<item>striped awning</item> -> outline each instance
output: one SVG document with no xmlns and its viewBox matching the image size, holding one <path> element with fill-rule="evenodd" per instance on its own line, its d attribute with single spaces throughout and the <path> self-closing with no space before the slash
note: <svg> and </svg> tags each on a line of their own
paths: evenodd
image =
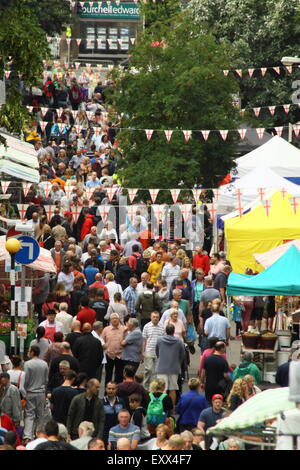
<svg viewBox="0 0 300 470">
<path fill-rule="evenodd" d="M 296 406 L 294 402 L 289 401 L 289 387 L 285 387 L 283 388 L 269 389 L 255 395 L 241 405 L 228 417 L 223 419 L 215 426 L 206 431 L 211 434 L 219 434 L 223 431 L 232 431 L 245 429 L 263 422 L 268 419 L 275 418 L 280 412 L 295 408 Z"/>
</svg>

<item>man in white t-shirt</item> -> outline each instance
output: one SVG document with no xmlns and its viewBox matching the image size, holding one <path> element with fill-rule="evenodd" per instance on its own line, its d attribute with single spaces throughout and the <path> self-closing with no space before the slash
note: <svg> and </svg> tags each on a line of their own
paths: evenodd
<svg viewBox="0 0 300 470">
<path fill-rule="evenodd" d="M 150 274 L 147 272 L 145 272 L 141 274 L 141 283 L 140 281 L 137 285 L 137 290 L 138 294 L 140 294 L 147 290 L 147 284 L 150 280 Z"/>
<path fill-rule="evenodd" d="M 103 323 L 99 321 L 95 321 L 97 322 L 94 322 L 92 334 L 94 338 L 95 338 L 101 342 L 102 348 L 105 343 L 105 342 L 101 335 L 102 335 L 103 329 Z M 107 362 L 106 354 L 104 350 L 103 348 L 103 358 L 102 363 L 97 372 L 97 374 L 96 374 L 99 381 L 101 380 L 103 365 L 108 363 Z"/>
<path fill-rule="evenodd" d="M 163 279 L 165 279 L 167 283 L 168 288 L 170 289 L 173 281 L 174 280 L 180 275 L 180 266 L 178 265 L 178 261 L 176 257 L 174 256 L 170 256 L 170 262 L 168 263 L 164 266 L 161 274 Z"/>
<path fill-rule="evenodd" d="M 26 445 L 26 450 L 35 450 L 36 447 L 40 444 L 47 441 L 47 437 L 45 432 L 45 428 L 44 424 L 39 424 L 41 425 L 37 425 L 36 432 L 35 430 L 36 439 L 30 442 Z"/>
</svg>

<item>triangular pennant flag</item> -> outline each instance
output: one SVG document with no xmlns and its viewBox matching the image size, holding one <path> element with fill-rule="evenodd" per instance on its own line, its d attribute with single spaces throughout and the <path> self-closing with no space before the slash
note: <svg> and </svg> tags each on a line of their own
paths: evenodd
<svg viewBox="0 0 300 470">
<path fill-rule="evenodd" d="M 238 132 L 242 140 L 244 140 L 247 129 L 238 129 Z"/>
<path fill-rule="evenodd" d="M 226 76 L 228 76 L 229 72 L 229 70 L 223 70 L 223 74 Z"/>
<path fill-rule="evenodd" d="M 33 110 L 33 106 L 27 106 L 27 108 L 30 114 Z"/>
<path fill-rule="evenodd" d="M 59 108 L 56 110 L 59 118 L 61 118 L 62 115 L 64 110 L 62 109 L 64 108 Z"/>
<path fill-rule="evenodd" d="M 275 113 L 276 106 L 269 106 L 268 108 L 270 112 L 270 113 L 273 117 Z"/>
<path fill-rule="evenodd" d="M 278 126 L 280 127 L 275 127 L 275 130 L 278 136 L 281 137 L 283 130 L 283 126 Z"/>
<path fill-rule="evenodd" d="M 250 69 L 252 68 L 248 69 L 248 72 L 251 79 L 254 72 L 254 69 Z"/>
<path fill-rule="evenodd" d="M 130 38 L 130 41 L 132 45 L 134 45 L 136 41 L 136 38 Z"/>
<path fill-rule="evenodd" d="M 170 142 L 173 131 L 174 130 L 166 130 L 164 131 L 168 142 Z"/>
<path fill-rule="evenodd" d="M 95 2 L 91 1 L 89 3 L 90 8 L 92 8 L 94 3 Z"/>
<path fill-rule="evenodd" d="M 154 215 L 158 223 L 159 223 L 161 219 L 163 214 L 164 214 L 166 207 L 168 207 L 168 206 L 164 204 L 162 205 L 158 205 L 154 204 L 150 207 L 153 209 Z"/>
<path fill-rule="evenodd" d="M 11 182 L 12 181 L 2 181 L 1 179 L 1 185 L 3 194 L 6 194 L 8 188 Z"/>
<path fill-rule="evenodd" d="M 229 130 L 221 130 L 219 131 L 224 141 L 227 139 L 228 131 Z"/>
<path fill-rule="evenodd" d="M 299 203 L 298 198 L 294 197 L 290 198 L 289 197 L 289 201 L 291 205 L 291 206 L 293 209 L 294 214 L 296 215 L 297 211 L 297 207 Z"/>
<path fill-rule="evenodd" d="M 59 129 L 60 133 L 62 133 L 65 126 L 65 124 L 63 123 L 59 123 L 57 124 Z"/>
<path fill-rule="evenodd" d="M 266 215 L 269 216 L 269 213 L 271 206 L 272 201 L 270 200 L 266 200 L 263 202 L 263 206 L 266 212 Z"/>
<path fill-rule="evenodd" d="M 260 200 L 263 201 L 264 199 L 265 193 L 265 189 L 263 188 L 258 188 L 258 193 L 260 197 Z"/>
<path fill-rule="evenodd" d="M 153 204 L 155 204 L 156 199 L 159 191 L 159 189 L 149 189 L 150 196 Z"/>
<path fill-rule="evenodd" d="M 253 108 L 253 110 L 255 114 L 256 117 L 258 117 L 260 113 L 261 109 L 261 107 L 255 107 L 257 108 Z"/>
<path fill-rule="evenodd" d="M 48 110 L 48 108 L 46 107 L 41 107 L 41 111 L 43 116 L 44 117 Z"/>
<path fill-rule="evenodd" d="M 107 41 L 110 49 L 112 42 L 112 40 L 111 39 L 107 39 Z"/>
<path fill-rule="evenodd" d="M 94 192 L 95 188 L 87 188 L 85 189 L 86 197 L 89 201 L 90 200 Z"/>
<path fill-rule="evenodd" d="M 71 38 L 67 38 L 66 41 L 69 46 L 71 42 Z"/>
<path fill-rule="evenodd" d="M 82 208 L 81 206 L 73 206 L 72 205 L 71 210 L 75 223 L 77 223 L 79 216 L 81 212 Z"/>
<path fill-rule="evenodd" d="M 192 132 L 191 130 L 183 130 L 184 137 L 185 137 L 186 142 L 187 144 L 191 136 Z"/>
<path fill-rule="evenodd" d="M 287 115 L 289 112 L 290 108 L 290 104 L 285 104 L 287 105 L 283 105 L 284 110 L 286 113 Z"/>
<path fill-rule="evenodd" d="M 201 193 L 201 189 L 192 189 L 193 194 L 196 204 L 199 200 L 199 198 Z"/>
<path fill-rule="evenodd" d="M 76 120 L 78 114 L 78 110 L 73 110 L 71 111 L 74 119 Z"/>
<path fill-rule="evenodd" d="M 26 197 L 32 185 L 32 183 L 22 183 L 23 193 L 24 191 L 24 196 Z"/>
<path fill-rule="evenodd" d="M 83 127 L 79 125 L 75 125 L 77 126 L 74 126 L 76 130 L 77 133 L 79 134 L 81 132 L 82 128 Z"/>
<path fill-rule="evenodd" d="M 84 6 L 84 2 L 79 2 L 81 8 L 85 7 Z"/>
<path fill-rule="evenodd" d="M 5 71 L 5 78 L 8 79 L 9 79 L 11 72 L 12 71 Z"/>
<path fill-rule="evenodd" d="M 236 69 L 235 71 L 242 79 L 242 70 L 240 69 Z"/>
<path fill-rule="evenodd" d="M 283 187 L 280 191 L 282 195 L 282 198 L 285 199 L 285 196 L 287 192 Z"/>
<path fill-rule="evenodd" d="M 213 222 L 215 219 L 215 218 L 217 211 L 217 205 L 213 203 L 209 203 L 211 204 L 206 204 L 211 217 L 210 217 Z"/>
<path fill-rule="evenodd" d="M 48 221 L 49 223 L 51 220 L 51 219 L 53 216 L 55 212 L 55 209 L 58 207 L 54 205 L 44 205 L 45 211 L 47 215 Z"/>
<path fill-rule="evenodd" d="M 134 188 L 132 189 L 128 189 L 128 194 L 130 202 L 131 203 L 132 203 L 135 197 L 138 190 L 138 188 Z"/>
<path fill-rule="evenodd" d="M 267 69 L 267 68 L 262 68 L 260 69 L 261 71 L 263 77 L 266 73 Z"/>
<path fill-rule="evenodd" d="M 210 130 L 202 130 L 201 132 L 203 137 L 206 142 L 208 138 L 210 133 Z"/>
<path fill-rule="evenodd" d="M 70 200 L 74 187 L 75 186 L 72 186 L 66 185 L 64 188 L 65 193 L 68 199 L 69 200 Z"/>
<path fill-rule="evenodd" d="M 52 186 L 50 182 L 45 182 L 42 187 L 44 191 L 45 196 L 47 199 L 49 195 L 51 190 Z"/>
<path fill-rule="evenodd" d="M 262 140 L 264 134 L 265 128 L 257 128 L 256 130 L 260 140 Z"/>
<path fill-rule="evenodd" d="M 292 66 L 286 66 L 286 68 L 289 74 L 290 73 L 291 75 L 292 71 Z"/>
<path fill-rule="evenodd" d="M 52 38 L 51 37 L 47 37 L 47 41 L 49 44 L 52 40 Z"/>
<path fill-rule="evenodd" d="M 187 222 L 191 214 L 192 206 L 194 205 L 190 204 L 180 204 L 179 207 L 183 218 L 185 222 Z"/>
<path fill-rule="evenodd" d="M 75 66 L 77 70 L 78 70 L 80 66 L 80 62 L 75 62 Z"/>
<path fill-rule="evenodd" d="M 106 188 L 106 192 L 109 200 L 110 201 L 112 200 L 116 190 L 116 188 L 111 187 L 107 187 L 109 188 Z"/>
<path fill-rule="evenodd" d="M 118 44 L 122 47 L 123 43 L 123 40 L 119 38 L 117 40 Z"/>
<path fill-rule="evenodd" d="M 86 63 L 86 67 L 89 68 L 91 68 L 91 64 L 90 63 Z M 89 41 L 91 45 L 92 40 L 88 40 L 88 43 Z"/>
<path fill-rule="evenodd" d="M 19 213 L 20 217 L 22 221 L 25 220 L 25 217 L 27 209 L 29 206 L 29 204 L 17 204 L 17 206 Z"/>
<path fill-rule="evenodd" d="M 174 204 L 177 202 L 178 197 L 181 190 L 179 189 L 170 189 L 170 190 Z"/>
<path fill-rule="evenodd" d="M 149 141 L 150 141 L 151 138 L 153 133 L 153 129 L 145 129 L 146 134 L 148 142 Z"/>
<path fill-rule="evenodd" d="M 115 0 L 116 5 L 119 6 L 120 4 L 120 0 Z"/>
<path fill-rule="evenodd" d="M 91 121 L 93 116 L 93 112 L 89 111 L 86 111 L 86 115 L 87 115 L 89 121 Z"/>
<path fill-rule="evenodd" d="M 97 45 L 98 49 L 101 48 L 102 44 L 102 39 L 97 39 Z M 99 69 L 99 64 L 98 67 Z"/>
<path fill-rule="evenodd" d="M 71 2 L 72 9 L 73 8 L 75 8 L 76 4 L 76 2 L 75 1 Z"/>
<path fill-rule="evenodd" d="M 45 121 L 40 121 L 39 123 L 42 131 L 44 132 L 45 130 L 45 128 L 48 123 Z"/>
<path fill-rule="evenodd" d="M 61 38 L 56 38 L 57 43 L 59 46 L 61 42 Z"/>
<path fill-rule="evenodd" d="M 280 67 L 273 67 L 273 69 L 276 73 L 280 75 Z"/>
<path fill-rule="evenodd" d="M 135 224 L 134 223 L 134 221 L 138 207 L 137 205 L 127 206 L 127 212 L 131 225 Z"/>
<path fill-rule="evenodd" d="M 293 128 L 296 138 L 297 137 L 299 136 L 300 126 L 298 125 L 294 125 Z"/>
</svg>

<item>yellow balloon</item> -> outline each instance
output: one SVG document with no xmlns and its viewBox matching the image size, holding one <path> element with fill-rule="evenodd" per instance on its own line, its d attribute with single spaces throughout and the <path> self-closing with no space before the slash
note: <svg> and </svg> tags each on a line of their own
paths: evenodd
<svg viewBox="0 0 300 470">
<path fill-rule="evenodd" d="M 14 254 L 18 252 L 21 248 L 21 244 L 19 240 L 15 238 L 9 238 L 6 242 L 6 246 L 5 244 L 6 249 L 10 254 Z"/>
</svg>

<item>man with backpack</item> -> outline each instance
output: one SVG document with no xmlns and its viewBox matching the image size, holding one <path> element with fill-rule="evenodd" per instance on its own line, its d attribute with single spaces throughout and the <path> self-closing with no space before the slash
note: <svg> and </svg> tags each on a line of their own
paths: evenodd
<svg viewBox="0 0 300 470">
<path fill-rule="evenodd" d="M 161 308 L 160 299 L 157 293 L 153 289 L 154 287 L 152 282 L 147 282 L 147 289 L 138 295 L 137 299 L 135 303 L 135 309 L 137 314 L 140 321 L 141 327 L 142 329 L 150 320 L 151 314 L 154 310 L 160 312 Z"/>
</svg>

